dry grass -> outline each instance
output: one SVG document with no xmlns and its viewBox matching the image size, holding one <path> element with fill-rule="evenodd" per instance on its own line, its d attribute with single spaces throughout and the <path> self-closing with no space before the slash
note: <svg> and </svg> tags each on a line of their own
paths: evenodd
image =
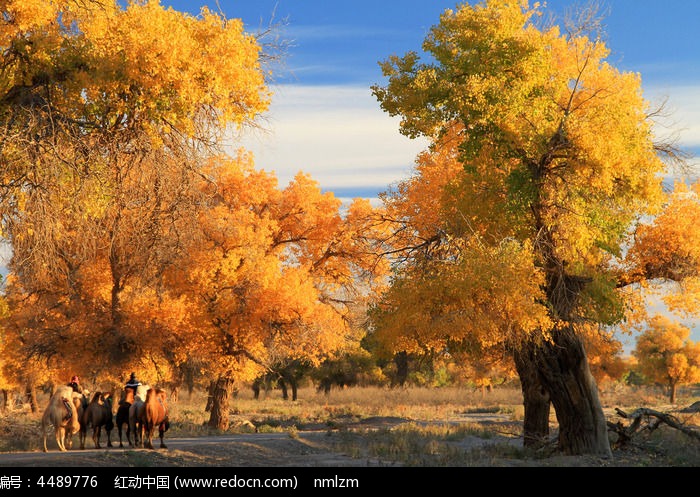
<svg viewBox="0 0 700 497">
<path fill-rule="evenodd" d="M 236 414 L 245 414 L 254 416 L 267 415 L 276 418 L 281 416 L 314 422 L 332 421 L 341 418 L 355 418 L 359 420 L 370 417 L 399 417 L 414 420 L 429 420 L 434 421 L 449 420 L 464 413 L 488 412 L 493 413 L 505 413 L 522 417 L 522 397 L 519 390 L 512 388 L 497 389 L 484 395 L 480 392 L 469 389 L 454 387 L 438 388 L 421 388 L 417 387 L 403 388 L 362 387 L 333 390 L 330 395 L 324 395 L 309 387 L 300 389 L 297 402 L 284 401 L 278 391 L 272 391 L 257 400 L 246 391 L 240 393 L 233 401 L 233 409 Z"/>
<path fill-rule="evenodd" d="M 255 400 L 251 391 L 243 389 L 231 402 L 231 424 L 227 433 L 286 432 L 292 439 L 307 431 L 326 431 L 329 435 L 325 443 L 331 450 L 358 458 L 374 458 L 408 466 L 455 466 L 606 465 L 562 459 L 552 452 L 528 452 L 522 448 L 522 396 L 518 388 L 500 388 L 486 394 L 466 388 L 412 388 L 392 389 L 376 387 L 351 388 L 332 391 L 330 395 L 318 394 L 311 386 L 300 389 L 297 401 L 282 400 L 281 391 L 273 390 Z M 640 466 L 700 466 L 700 444 L 686 435 L 665 426 L 642 436 L 634 445 L 616 454 L 617 465 Z M 689 389 L 680 393 L 677 406 L 670 406 L 662 391 L 648 388 L 638 389 L 618 386 L 600 390 L 601 402 L 607 415 L 612 418 L 615 408 L 631 411 L 639 407 L 649 407 L 676 414 L 678 410 L 698 400 L 698 391 Z M 41 412 L 33 413 L 25 406 L 1 414 L 0 452 L 39 450 Z M 170 400 L 171 438 L 216 435 L 221 433 L 208 427 L 209 413 L 205 411 L 206 397 L 205 392 L 195 392 L 190 396 L 185 393 L 176 401 Z M 684 423 L 697 426 L 699 414 L 683 416 Z M 474 422 L 474 417 L 488 421 Z M 553 415 L 553 430 L 557 426 Z"/>
</svg>

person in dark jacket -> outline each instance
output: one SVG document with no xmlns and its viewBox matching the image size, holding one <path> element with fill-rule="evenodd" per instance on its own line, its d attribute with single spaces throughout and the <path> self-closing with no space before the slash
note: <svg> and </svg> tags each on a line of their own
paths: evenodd
<svg viewBox="0 0 700 497">
<path fill-rule="evenodd" d="M 125 389 L 130 387 L 133 391 L 135 396 L 137 389 L 137 387 L 141 385 L 141 383 L 137 378 L 135 372 L 131 372 L 130 378 L 125 385 Z"/>
</svg>

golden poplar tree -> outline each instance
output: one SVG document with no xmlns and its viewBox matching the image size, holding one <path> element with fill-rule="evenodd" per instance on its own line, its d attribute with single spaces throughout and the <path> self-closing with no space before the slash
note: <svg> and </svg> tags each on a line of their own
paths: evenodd
<svg viewBox="0 0 700 497">
<path fill-rule="evenodd" d="M 206 170 L 208 181 L 202 184 L 208 204 L 197 223 L 197 230 L 183 258 L 164 275 L 170 295 L 165 301 L 179 302 L 189 326 L 180 326 L 178 340 L 173 340 L 174 352 L 182 361 L 194 354 L 203 360 L 206 376 L 212 379 L 211 426 L 225 430 L 229 422 L 229 399 L 235 384 L 252 380 L 282 359 L 299 360 L 318 365 L 324 358 L 346 346 L 351 331 L 349 321 L 352 305 L 371 294 L 371 275 L 381 281 L 382 271 L 369 244 L 376 238 L 369 223 L 375 217 L 367 200 L 355 200 L 341 216 L 341 202 L 331 193 L 322 193 L 317 183 L 301 172 L 285 189 L 278 188 L 276 177 L 254 169 L 251 156 L 243 154 L 235 158 L 213 160 Z"/>
<path fill-rule="evenodd" d="M 270 97 L 260 63 L 261 49 L 255 36 L 245 32 L 242 20 L 226 19 L 204 8 L 197 17 L 163 7 L 158 1 L 104 2 L 61 0 L 9 1 L 2 3 L 3 72 L 0 76 L 0 127 L 2 134 L 0 197 L 3 235 L 14 248 L 10 264 L 14 302 L 34 303 L 35 315 L 23 313 L 19 305 L 13 309 L 17 332 L 34 334 L 33 343 L 15 342 L 28 353 L 49 363 L 63 357 L 92 370 L 93 363 L 111 367 L 116 377 L 130 370 L 141 359 L 142 339 L 154 333 L 143 310 L 149 298 L 157 298 L 159 277 L 179 250 L 201 202 L 197 199 L 201 162 L 218 151 L 226 134 L 253 123 L 267 107 Z"/>
<path fill-rule="evenodd" d="M 381 65 L 389 83 L 372 88 L 382 108 L 392 116 L 401 116 L 401 132 L 410 137 L 424 136 L 433 141 L 428 154 L 455 178 L 433 195 L 433 207 L 413 203 L 418 194 L 404 187 L 388 193 L 389 208 L 400 208 L 397 245 L 410 267 L 402 269 L 384 308 L 394 314 L 414 312 L 413 302 L 430 305 L 420 298 L 430 287 L 445 293 L 450 312 L 437 312 L 440 321 L 461 313 L 472 319 L 451 324 L 451 335 L 499 336 L 514 358 L 525 398 L 524 444 L 535 445 L 548 439 L 551 404 L 559 422 L 559 447 L 564 453 L 611 455 L 607 427 L 585 349 L 588 322 L 606 326 L 620 322 L 626 311 L 623 294 L 618 291 L 618 266 L 632 227 L 640 216 L 657 214 L 664 200 L 660 177 L 668 168 L 662 153 L 674 150 L 654 143 L 650 106 L 642 95 L 640 74 L 621 72 L 606 60 L 609 50 L 599 36 L 574 28 L 563 31 L 558 25 L 542 23 L 543 9 L 526 1 L 488 0 L 446 11 L 427 36 L 422 47 L 431 58 L 424 63 L 416 52 L 390 57 Z M 393 323 L 403 317 L 383 317 L 404 342 L 421 333 L 434 337 L 433 329 L 414 324 L 404 335 Z M 428 208 L 438 228 L 424 233 Z M 420 169 L 413 185 L 433 180 Z M 405 244 L 406 232 L 414 242 Z"/>
<path fill-rule="evenodd" d="M 654 315 L 650 321 L 648 328 L 638 336 L 636 346 L 633 353 L 637 360 L 641 372 L 650 380 L 668 388 L 670 403 L 675 404 L 676 400 L 677 388 L 682 385 L 700 382 L 700 344 L 689 340 L 690 329 L 662 315 Z"/>
</svg>

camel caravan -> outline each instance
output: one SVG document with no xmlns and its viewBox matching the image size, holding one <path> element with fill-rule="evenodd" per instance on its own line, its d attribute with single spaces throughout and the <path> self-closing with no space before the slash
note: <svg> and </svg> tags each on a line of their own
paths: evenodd
<svg viewBox="0 0 700 497">
<path fill-rule="evenodd" d="M 153 439 L 157 430 L 160 441 L 160 448 L 167 448 L 164 442 L 164 435 L 169 427 L 168 411 L 165 390 L 144 385 L 137 381 L 133 372 L 130 381 L 126 384 L 115 412 L 111 393 L 96 391 L 88 401 L 89 391 L 71 385 L 77 385 L 77 377 L 73 377 L 71 384 L 58 387 L 51 397 L 42 417 L 41 424 L 43 439 L 43 451 L 48 453 L 47 440 L 52 426 L 58 450 L 65 451 L 72 449 L 74 435 L 79 434 L 80 449 L 85 449 L 89 431 L 95 448 L 102 449 L 101 436 L 104 428 L 107 439 L 107 447 L 113 447 L 110 435 L 116 424 L 119 435 L 119 447 L 124 448 L 122 434 L 124 429 L 128 447 L 154 449 Z"/>
</svg>

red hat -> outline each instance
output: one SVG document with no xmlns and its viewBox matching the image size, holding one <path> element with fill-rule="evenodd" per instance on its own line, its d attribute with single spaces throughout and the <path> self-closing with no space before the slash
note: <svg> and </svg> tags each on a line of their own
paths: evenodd
<svg viewBox="0 0 700 497">
<path fill-rule="evenodd" d="M 71 378 L 71 382 L 78 382 L 79 380 L 78 376 L 76 375 Z"/>
</svg>

